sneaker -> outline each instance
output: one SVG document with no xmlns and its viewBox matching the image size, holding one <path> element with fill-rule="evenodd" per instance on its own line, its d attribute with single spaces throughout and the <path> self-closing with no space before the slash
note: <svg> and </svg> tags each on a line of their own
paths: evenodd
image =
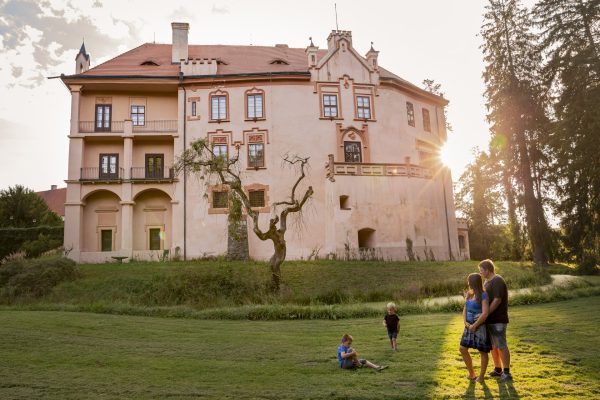
<svg viewBox="0 0 600 400">
<path fill-rule="evenodd" d="M 504 372 L 504 374 L 503 372 L 500 379 L 502 382 L 511 381 L 513 378 L 511 374 L 512 373 L 508 373 Z"/>
<path fill-rule="evenodd" d="M 492 370 L 492 371 L 488 373 L 488 376 L 493 377 L 500 377 L 502 376 L 502 372 L 497 372 L 496 370 Z"/>
<path fill-rule="evenodd" d="M 376 368 L 377 371 L 381 371 L 389 367 L 387 366 L 380 366 Z"/>
</svg>

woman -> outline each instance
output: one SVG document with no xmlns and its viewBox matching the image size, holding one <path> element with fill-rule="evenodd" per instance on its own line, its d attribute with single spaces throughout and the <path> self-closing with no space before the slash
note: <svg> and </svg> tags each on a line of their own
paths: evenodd
<svg viewBox="0 0 600 400">
<path fill-rule="evenodd" d="M 488 354 L 491 349 L 491 345 L 488 339 L 485 321 L 489 312 L 489 303 L 487 294 L 484 290 L 481 276 L 477 273 L 473 273 L 468 276 L 469 290 L 466 295 L 465 304 L 463 310 L 463 319 L 465 327 L 461 338 L 459 351 L 460 351 L 469 373 L 468 379 L 472 381 L 483 382 L 488 363 Z M 469 353 L 470 348 L 479 350 L 481 358 L 481 369 L 478 378 L 475 374 L 471 357 Z"/>
</svg>

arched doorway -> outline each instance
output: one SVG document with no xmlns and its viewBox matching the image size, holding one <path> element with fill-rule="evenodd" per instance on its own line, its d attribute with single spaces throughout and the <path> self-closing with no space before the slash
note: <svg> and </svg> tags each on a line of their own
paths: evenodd
<svg viewBox="0 0 600 400">
<path fill-rule="evenodd" d="M 358 241 L 359 249 L 372 249 L 376 247 L 375 230 L 371 228 L 364 228 L 358 231 Z"/>
<path fill-rule="evenodd" d="M 119 250 L 121 241 L 121 211 L 120 198 L 113 192 L 106 190 L 99 190 L 91 193 L 84 198 L 84 202 L 82 224 L 82 251 L 89 252 L 110 252 Z"/>
<path fill-rule="evenodd" d="M 158 189 L 150 189 L 142 191 L 134 197 L 133 221 L 133 250 L 146 253 L 169 250 L 171 246 L 172 230 L 171 224 L 172 218 L 171 198 L 164 192 Z"/>
</svg>

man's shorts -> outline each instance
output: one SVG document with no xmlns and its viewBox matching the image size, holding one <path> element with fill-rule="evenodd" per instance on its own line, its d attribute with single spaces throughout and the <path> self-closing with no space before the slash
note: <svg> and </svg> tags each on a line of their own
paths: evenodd
<svg viewBox="0 0 600 400">
<path fill-rule="evenodd" d="M 359 367 L 362 367 L 365 363 L 366 365 L 366 359 L 359 359 L 355 361 L 355 360 L 351 358 L 347 358 L 342 361 L 341 368 L 344 369 L 351 369 Z"/>
<path fill-rule="evenodd" d="M 389 339 L 396 339 L 398 334 L 398 332 L 396 331 L 388 331 L 388 335 Z"/>
<path fill-rule="evenodd" d="M 507 348 L 507 344 L 506 335 L 507 324 L 501 323 L 495 323 L 491 324 L 486 325 L 488 332 L 489 337 L 494 348 L 503 349 Z"/>
</svg>

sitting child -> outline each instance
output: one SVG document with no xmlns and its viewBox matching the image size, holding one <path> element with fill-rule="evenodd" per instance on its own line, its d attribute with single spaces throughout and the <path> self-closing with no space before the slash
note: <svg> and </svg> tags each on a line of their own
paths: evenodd
<svg viewBox="0 0 600 400">
<path fill-rule="evenodd" d="M 365 359 L 359 359 L 356 351 L 352 349 L 351 345 L 353 340 L 352 335 L 344 334 L 341 341 L 342 343 L 339 347 L 337 352 L 338 360 L 342 369 L 351 369 L 365 366 L 380 371 L 388 367 L 386 366 L 379 366 L 372 363 Z"/>
</svg>

